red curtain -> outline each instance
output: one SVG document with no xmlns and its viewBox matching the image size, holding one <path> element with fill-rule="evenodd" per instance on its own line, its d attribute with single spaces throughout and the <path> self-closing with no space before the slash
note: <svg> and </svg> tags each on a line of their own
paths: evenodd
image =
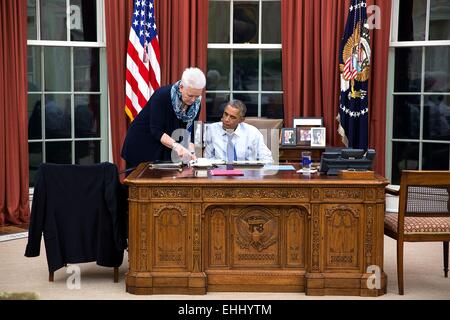
<svg viewBox="0 0 450 320">
<path fill-rule="evenodd" d="M 391 18 L 391 0 L 369 0 L 367 5 L 375 5 L 379 7 L 381 15 L 380 29 L 374 29 L 371 35 L 372 63 L 371 74 L 369 82 L 369 110 L 370 114 L 369 131 L 369 145 L 373 147 L 377 153 L 375 164 L 375 170 L 385 176 L 386 137 L 386 121 L 387 107 L 386 103 L 387 97 L 388 67 L 389 44 L 390 40 Z"/>
<path fill-rule="evenodd" d="M 125 170 L 125 162 L 120 155 L 122 146 L 127 130 L 128 119 L 125 113 L 125 79 L 127 46 L 133 7 L 133 0 L 107 0 L 105 6 L 106 43 L 109 95 L 111 134 L 113 162 L 119 167 L 119 171 Z"/>
<path fill-rule="evenodd" d="M 185 68 L 193 66 L 198 67 L 206 73 L 207 58 L 208 12 L 208 0 L 155 0 L 155 14 L 161 54 L 161 85 L 165 85 L 179 80 Z M 124 112 L 125 100 L 125 75 L 127 46 L 133 8 L 133 0 L 107 0 L 105 4 L 107 55 L 109 92 L 110 105 L 112 146 L 114 163 L 118 164 L 122 171 L 126 165 L 120 155 L 121 148 L 125 137 L 128 121 Z M 204 101 L 201 110 L 201 118 L 204 119 L 206 114 Z"/>
<path fill-rule="evenodd" d="M 5 223 L 20 224 L 29 221 L 29 176 L 28 169 L 29 163 L 28 152 L 27 86 L 26 68 L 27 56 L 27 2 L 22 0 L 9 0 L 0 2 L 0 122 L 0 225 Z"/>
<path fill-rule="evenodd" d="M 350 1 L 320 0 L 313 1 L 305 0 L 282 0 L 282 38 L 283 80 L 285 123 L 291 126 L 293 117 L 323 117 L 327 132 L 327 145 L 342 146 L 341 138 L 337 132 L 338 124 L 336 120 L 339 102 L 339 76 L 338 57 L 339 47 L 347 16 Z M 376 149 L 377 155 L 375 163 L 375 170 L 384 176 L 385 168 L 386 102 L 388 61 L 391 9 L 391 0 L 368 0 L 368 6 L 375 4 L 380 8 L 381 16 L 381 30 L 372 30 L 371 37 L 372 54 L 371 77 L 369 85 L 369 108 L 370 112 L 369 121 L 369 147 Z"/>
</svg>

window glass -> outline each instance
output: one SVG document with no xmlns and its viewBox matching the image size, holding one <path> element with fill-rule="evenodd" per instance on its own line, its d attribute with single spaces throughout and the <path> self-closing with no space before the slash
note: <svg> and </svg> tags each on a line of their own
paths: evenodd
<svg viewBox="0 0 450 320">
<path fill-rule="evenodd" d="M 420 131 L 420 96 L 418 95 L 414 96 L 410 95 L 400 95 L 398 96 L 394 96 L 393 117 L 393 138 L 398 139 L 419 139 Z"/>
<path fill-rule="evenodd" d="M 450 81 L 449 77 L 450 71 L 450 46 L 439 46 L 435 47 L 431 47 L 425 48 L 425 55 L 426 59 L 425 68 L 425 92 L 443 92 L 450 93 Z"/>
<path fill-rule="evenodd" d="M 37 38 L 37 30 L 36 25 L 37 27 L 36 10 L 36 0 L 27 0 L 27 39 L 32 40 L 36 40 Z"/>
<path fill-rule="evenodd" d="M 443 140 L 450 141 L 450 95 L 426 95 L 424 103 L 424 139 L 429 140 Z"/>
<path fill-rule="evenodd" d="M 40 164 L 43 162 L 43 155 L 42 142 L 32 142 L 34 143 L 29 143 L 28 147 L 29 155 L 29 185 L 30 187 L 34 186 L 37 172 Z"/>
<path fill-rule="evenodd" d="M 401 170 L 419 170 L 419 143 L 394 142 L 392 152 L 392 184 L 400 184 Z"/>
<path fill-rule="evenodd" d="M 449 164 L 450 146 L 449 144 L 425 143 L 424 142 L 423 149 L 422 170 L 450 170 Z"/>
<path fill-rule="evenodd" d="M 100 162 L 100 141 L 76 141 L 75 144 L 75 163 L 82 165 L 88 165 L 98 163 Z"/>
<path fill-rule="evenodd" d="M 100 137 L 100 95 L 75 95 L 75 138 L 79 138 Z"/>
<path fill-rule="evenodd" d="M 70 102 L 71 100 L 70 95 L 58 94 L 45 94 L 45 139 L 52 139 L 71 138 L 71 115 Z"/>
<path fill-rule="evenodd" d="M 262 90 L 267 91 L 282 91 L 282 73 L 281 54 L 281 50 L 267 50 L 262 52 Z"/>
<path fill-rule="evenodd" d="M 284 117 L 283 106 L 283 95 L 281 94 L 262 94 L 261 97 L 262 97 L 261 106 L 261 116 L 264 117 L 276 119 L 283 119 Z"/>
<path fill-rule="evenodd" d="M 228 93 L 207 93 L 206 96 L 206 110 L 207 120 L 210 122 L 215 122 L 220 121 L 221 118 L 225 107 L 225 105 L 230 99 L 230 94 Z"/>
<path fill-rule="evenodd" d="M 42 111 L 41 102 L 41 94 L 28 94 L 28 139 L 33 140 L 42 139 L 42 122 L 41 109 Z"/>
<path fill-rule="evenodd" d="M 450 122 L 450 0 L 399 0 L 393 3 L 392 21 L 398 21 L 398 25 L 392 24 L 390 48 L 389 75 L 388 117 L 391 121 L 387 129 L 388 137 L 387 143 L 392 147 L 392 154 L 388 154 L 387 167 L 392 169 L 386 173 L 395 185 L 399 183 L 402 169 L 449 170 Z"/>
<path fill-rule="evenodd" d="M 430 0 L 430 15 L 429 40 L 450 40 L 450 1 L 446 0 Z"/>
<path fill-rule="evenodd" d="M 35 47 L 29 46 L 27 49 L 27 70 L 28 92 L 38 92 L 42 90 L 41 79 L 41 47 Z"/>
<path fill-rule="evenodd" d="M 70 0 L 70 32 L 72 41 L 97 41 L 97 31 L 96 24 L 97 26 L 96 15 L 96 1 L 74 0 Z"/>
<path fill-rule="evenodd" d="M 41 40 L 48 40 L 67 41 L 67 18 L 66 1 L 56 0 L 40 0 L 41 32 Z"/>
<path fill-rule="evenodd" d="M 46 154 L 46 163 L 67 164 L 72 164 L 72 153 L 71 142 L 46 142 L 45 146 Z"/>
<path fill-rule="evenodd" d="M 99 81 L 99 48 L 74 48 L 74 90 L 81 92 L 97 92 L 100 90 Z"/>
<path fill-rule="evenodd" d="M 102 70 L 106 65 L 106 45 L 103 41 L 104 36 L 100 31 L 104 32 L 103 23 L 104 16 L 100 16 L 97 5 L 104 7 L 104 0 L 91 1 L 85 0 L 28 0 L 28 28 L 27 69 L 28 91 L 28 131 L 30 162 L 30 187 L 34 186 L 34 174 L 41 163 L 90 164 L 108 160 L 107 112 L 106 102 L 107 84 L 106 72 Z M 74 41 L 83 41 L 82 46 Z"/>
<path fill-rule="evenodd" d="M 233 81 L 233 90 L 238 91 L 248 91 L 252 90 L 254 91 L 258 90 L 258 50 L 234 50 Z"/>
<path fill-rule="evenodd" d="M 277 0 L 247 0 L 221 1 L 209 0 L 209 33 L 206 95 L 207 101 L 207 108 L 206 113 L 208 122 L 221 119 L 224 104 L 231 97 L 235 99 L 241 99 L 246 104 L 248 111 L 247 116 L 272 117 L 280 118 L 283 114 L 283 104 L 281 26 L 281 2 Z M 230 16 L 230 12 L 233 21 L 231 25 L 228 20 Z M 218 14 L 223 12 L 224 17 L 219 18 Z M 232 40 L 227 36 L 232 34 Z"/>
<path fill-rule="evenodd" d="M 398 37 L 398 41 L 425 41 L 427 2 L 427 0 L 400 0 L 399 14 Z"/>
<path fill-rule="evenodd" d="M 208 43 L 230 43 L 230 1 L 209 1 L 208 24 Z"/>
<path fill-rule="evenodd" d="M 422 50 L 421 46 L 416 48 L 395 48 L 395 92 L 421 92 L 422 68 Z"/>
<path fill-rule="evenodd" d="M 280 1 L 262 1 L 262 43 L 281 43 L 281 5 Z"/>
<path fill-rule="evenodd" d="M 233 43 L 258 43 L 259 27 L 259 6 L 258 2 L 235 2 L 234 5 L 233 28 Z"/>
<path fill-rule="evenodd" d="M 208 52 L 207 79 L 206 90 L 216 91 L 217 90 L 230 90 L 230 49 L 223 50 L 219 49 L 209 49 Z"/>
<path fill-rule="evenodd" d="M 66 47 L 44 47 L 44 58 L 45 64 L 44 68 L 45 82 L 45 91 L 58 92 L 69 92 L 71 89 L 71 71 L 70 48 Z"/>
<path fill-rule="evenodd" d="M 242 101 L 246 105 L 247 109 L 246 117 L 254 117 L 258 116 L 258 94 L 252 94 L 237 93 L 233 94 L 233 99 L 237 99 Z"/>
</svg>

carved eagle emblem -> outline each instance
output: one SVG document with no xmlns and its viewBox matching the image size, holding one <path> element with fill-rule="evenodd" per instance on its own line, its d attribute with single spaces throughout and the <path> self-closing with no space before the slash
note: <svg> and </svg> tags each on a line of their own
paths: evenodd
<svg viewBox="0 0 450 320">
<path fill-rule="evenodd" d="M 263 212 L 255 212 L 253 211 L 240 216 L 236 218 L 236 227 L 238 232 L 237 243 L 243 248 L 247 249 L 251 247 L 255 248 L 259 252 L 266 249 L 277 241 L 277 223 L 276 219 Z"/>
</svg>

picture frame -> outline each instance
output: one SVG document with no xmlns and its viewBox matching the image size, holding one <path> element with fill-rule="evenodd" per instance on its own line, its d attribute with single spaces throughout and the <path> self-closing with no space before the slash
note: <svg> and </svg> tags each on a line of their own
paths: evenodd
<svg viewBox="0 0 450 320">
<path fill-rule="evenodd" d="M 293 118 L 293 127 L 295 128 L 299 126 L 321 127 L 323 127 L 323 117 L 303 117 L 299 118 Z"/>
<path fill-rule="evenodd" d="M 311 144 L 311 127 L 309 126 L 298 126 L 294 129 L 296 129 L 297 143 L 298 146 L 310 146 Z"/>
<path fill-rule="evenodd" d="M 297 139 L 297 137 L 295 128 L 282 128 L 281 135 L 281 144 L 284 145 L 291 146 L 295 146 L 297 143 L 296 137 Z"/>
<path fill-rule="evenodd" d="M 325 147 L 326 145 L 326 128 L 324 127 L 314 127 L 312 128 L 311 129 L 311 147 Z"/>
</svg>

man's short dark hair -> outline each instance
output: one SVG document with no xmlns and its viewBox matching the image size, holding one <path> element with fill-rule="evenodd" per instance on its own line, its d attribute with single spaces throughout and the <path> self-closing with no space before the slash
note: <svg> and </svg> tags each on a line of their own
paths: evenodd
<svg viewBox="0 0 450 320">
<path fill-rule="evenodd" d="M 242 117 L 245 117 L 247 110 L 246 106 L 242 101 L 235 99 L 234 100 L 230 100 L 227 104 L 227 106 L 231 106 L 232 107 L 240 110 L 240 113 Z"/>
</svg>

